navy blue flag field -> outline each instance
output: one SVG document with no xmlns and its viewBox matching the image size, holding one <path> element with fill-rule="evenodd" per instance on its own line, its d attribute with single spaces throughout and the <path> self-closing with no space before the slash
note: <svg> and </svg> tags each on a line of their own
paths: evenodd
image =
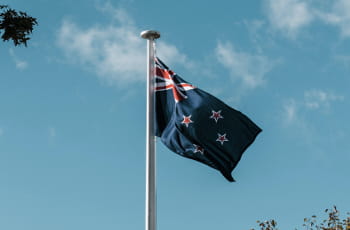
<svg viewBox="0 0 350 230">
<path fill-rule="evenodd" d="M 256 137 L 262 130 L 246 116 L 240 112 L 230 107 L 212 95 L 195 87 L 182 79 L 156 57 L 156 84 L 155 88 L 156 94 L 156 136 L 160 137 L 162 142 L 172 151 L 182 156 L 196 160 L 220 171 L 226 179 L 232 182 L 234 180 L 231 174 L 233 170 L 239 162 L 244 151 L 252 144 Z"/>
</svg>

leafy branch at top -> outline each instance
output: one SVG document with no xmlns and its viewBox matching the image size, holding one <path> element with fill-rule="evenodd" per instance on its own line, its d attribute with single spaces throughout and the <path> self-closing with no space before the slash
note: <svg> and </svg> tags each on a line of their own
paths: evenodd
<svg viewBox="0 0 350 230">
<path fill-rule="evenodd" d="M 32 33 L 34 26 L 38 24 L 37 19 L 30 16 L 26 13 L 21 11 L 17 12 L 17 11 L 12 9 L 5 5 L 0 5 L 0 30 L 3 30 L 3 34 L 1 36 L 2 40 L 5 41 L 12 40 L 15 46 L 22 44 L 27 45 L 27 41 L 31 38 L 27 37 Z"/>
</svg>

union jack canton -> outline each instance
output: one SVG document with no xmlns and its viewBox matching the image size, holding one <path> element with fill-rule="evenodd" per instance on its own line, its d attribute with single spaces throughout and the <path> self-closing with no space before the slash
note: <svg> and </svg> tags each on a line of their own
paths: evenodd
<svg viewBox="0 0 350 230">
<path fill-rule="evenodd" d="M 182 101 L 183 100 L 187 98 L 187 97 L 184 92 L 188 90 L 191 90 L 195 88 L 194 86 L 188 83 L 184 82 L 179 82 L 178 79 L 173 71 L 168 69 L 168 67 L 155 57 L 156 71 L 156 84 L 155 91 L 170 90 L 172 90 L 173 96 L 176 102 Z"/>
</svg>

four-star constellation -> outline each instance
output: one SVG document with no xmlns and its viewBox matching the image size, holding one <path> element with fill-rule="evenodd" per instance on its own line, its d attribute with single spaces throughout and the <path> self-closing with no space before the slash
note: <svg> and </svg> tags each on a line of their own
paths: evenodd
<svg viewBox="0 0 350 230">
<path fill-rule="evenodd" d="M 211 110 L 212 114 L 209 118 L 214 120 L 216 124 L 217 122 L 218 124 L 219 119 L 224 119 L 224 118 L 221 113 L 223 111 L 219 110 L 217 111 Z M 192 115 L 191 114 L 187 116 L 185 115 L 183 115 L 183 120 L 180 122 L 183 124 L 188 128 L 191 123 L 195 123 L 193 122 L 195 121 L 191 120 Z M 218 136 L 216 140 L 218 142 L 223 146 L 225 142 L 227 142 L 229 141 L 226 135 L 226 133 L 223 134 L 217 133 Z M 199 153 L 203 155 L 204 153 L 204 148 L 198 145 L 194 144 L 192 145 L 194 146 L 193 153 Z"/>
</svg>

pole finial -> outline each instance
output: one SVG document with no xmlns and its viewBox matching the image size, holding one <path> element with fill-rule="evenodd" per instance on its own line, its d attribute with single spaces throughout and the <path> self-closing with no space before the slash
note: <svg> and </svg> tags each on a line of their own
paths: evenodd
<svg viewBox="0 0 350 230">
<path fill-rule="evenodd" d="M 158 31 L 152 30 L 144 30 L 146 31 L 142 31 L 140 35 L 142 38 L 150 40 L 154 40 L 160 38 L 160 33 Z"/>
</svg>

